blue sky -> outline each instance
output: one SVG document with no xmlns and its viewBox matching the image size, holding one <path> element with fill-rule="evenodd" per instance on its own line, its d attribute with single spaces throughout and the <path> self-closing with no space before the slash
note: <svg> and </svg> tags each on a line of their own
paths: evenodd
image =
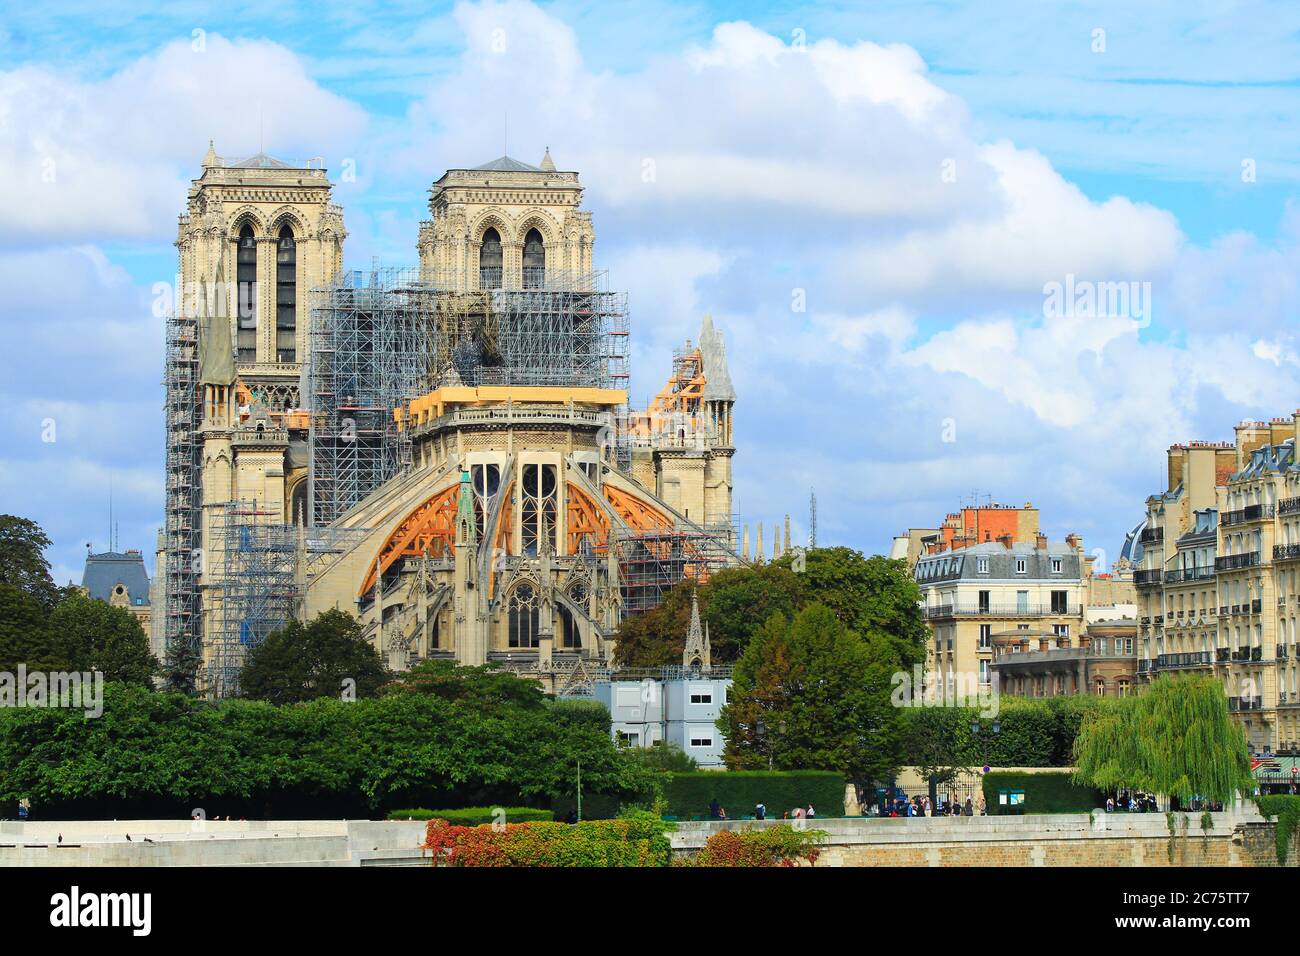
<svg viewBox="0 0 1300 956">
<path fill-rule="evenodd" d="M 1111 555 L 1163 478 L 1163 448 L 1186 438 L 1227 439 L 1236 420 L 1290 414 L 1300 405 L 1297 278 L 1300 256 L 1300 10 L 1261 3 L 874 3 L 870 4 L 324 3 L 174 3 L 142 15 L 101 1 L 10 9 L 0 27 L 0 278 L 9 290 L 0 308 L 7 344 L 0 362 L 0 509 L 36 518 L 52 534 L 57 578 L 79 577 L 86 542 L 105 548 L 111 481 L 121 546 L 152 550 L 162 501 L 162 324 L 151 312 L 153 284 L 173 279 L 175 220 L 210 137 L 222 155 L 322 156 L 334 175 L 350 163 L 357 178 L 335 187 L 348 224 L 347 265 L 411 262 L 428 186 L 448 166 L 474 165 L 500 155 L 508 119 L 510 154 L 535 163 L 548 145 L 559 166 L 581 171 L 597 229 L 597 260 L 631 296 L 635 401 L 659 386 L 671 351 L 710 311 L 726 335 L 738 392 L 735 505 L 743 521 L 773 523 L 787 512 L 804 534 L 809 487 L 819 494 L 819 540 L 879 552 L 906 526 L 930 526 L 972 493 L 1038 505 L 1053 537 L 1075 530 Z M 1043 286 L 1069 275 L 1084 281 L 1151 283 L 1150 319 L 1046 316 Z"/>
</svg>

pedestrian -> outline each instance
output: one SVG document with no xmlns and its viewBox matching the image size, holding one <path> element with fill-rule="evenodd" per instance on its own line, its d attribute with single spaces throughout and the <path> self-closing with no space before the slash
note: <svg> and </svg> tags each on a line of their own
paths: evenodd
<svg viewBox="0 0 1300 956">
<path fill-rule="evenodd" d="M 982 816 L 986 815 L 986 802 L 982 796 L 978 804 L 979 810 L 979 815 Z"/>
<path fill-rule="evenodd" d="M 1115 807 L 1115 802 L 1113 798 L 1108 796 L 1106 803 L 1106 812 L 1110 813 L 1114 811 Z"/>
<path fill-rule="evenodd" d="M 813 805 L 810 803 L 807 808 L 805 814 L 806 818 L 810 819 L 815 817 L 816 813 Z"/>
<path fill-rule="evenodd" d="M 757 820 L 765 820 L 766 814 L 766 807 L 761 801 L 756 805 L 755 812 L 755 816 Z"/>
<path fill-rule="evenodd" d="M 721 806 L 716 796 L 711 801 L 709 807 L 710 819 L 719 819 L 721 811 Z"/>
<path fill-rule="evenodd" d="M 804 811 L 801 807 L 796 807 L 793 811 L 793 815 L 796 820 L 804 818 Z"/>
<path fill-rule="evenodd" d="M 973 800 L 969 795 L 965 801 L 963 813 L 965 817 L 970 817 L 974 815 Z"/>
<path fill-rule="evenodd" d="M 923 799 L 924 813 L 925 817 L 931 817 L 933 814 L 933 806 L 928 796 Z"/>
</svg>

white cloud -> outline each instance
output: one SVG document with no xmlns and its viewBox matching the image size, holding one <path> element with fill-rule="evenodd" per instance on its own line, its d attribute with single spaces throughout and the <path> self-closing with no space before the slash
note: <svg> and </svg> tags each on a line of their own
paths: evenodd
<svg viewBox="0 0 1300 956">
<path fill-rule="evenodd" d="M 306 73 L 299 59 L 280 45 L 260 40 L 228 40 L 212 33 L 198 52 L 188 40 L 176 41 L 100 81 L 84 81 L 35 65 L 0 72 L 0 234 L 8 241 L 62 241 L 165 234 L 183 203 L 189 179 L 196 175 L 209 138 L 216 138 L 218 150 L 242 158 L 257 151 L 260 143 L 292 160 L 328 151 L 350 140 L 365 124 L 364 114 L 352 104 L 320 88 Z"/>
</svg>

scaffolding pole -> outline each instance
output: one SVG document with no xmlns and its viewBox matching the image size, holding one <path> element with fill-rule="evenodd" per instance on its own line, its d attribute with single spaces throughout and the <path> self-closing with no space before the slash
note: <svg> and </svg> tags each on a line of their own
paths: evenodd
<svg viewBox="0 0 1300 956">
<path fill-rule="evenodd" d="M 197 651 L 201 645 L 201 624 L 198 577 L 202 570 L 200 558 L 201 528 L 200 449 L 197 432 L 201 414 L 198 380 L 198 321 L 181 310 L 168 316 L 166 325 L 165 406 L 165 468 L 166 474 L 164 546 L 164 631 L 168 648 L 184 644 Z"/>
</svg>

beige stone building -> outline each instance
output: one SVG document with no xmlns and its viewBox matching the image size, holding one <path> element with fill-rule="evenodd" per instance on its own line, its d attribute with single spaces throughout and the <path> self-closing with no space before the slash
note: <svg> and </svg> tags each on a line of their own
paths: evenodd
<svg viewBox="0 0 1300 956">
<path fill-rule="evenodd" d="M 1294 752 L 1300 745 L 1300 702 L 1296 655 L 1300 551 L 1300 469 L 1294 456 L 1300 433 L 1300 415 L 1238 424 L 1232 443 L 1196 442 L 1169 448 L 1167 489 L 1148 498 L 1146 522 L 1139 535 L 1141 551 L 1134 575 L 1140 600 L 1140 671 L 1145 675 L 1189 670 L 1215 674 L 1223 683 L 1231 708 L 1242 722 L 1253 750 L 1260 752 Z"/>
<path fill-rule="evenodd" d="M 734 393 L 721 335 L 706 315 L 698 341 L 676 352 L 669 382 L 646 410 L 628 410 L 626 298 L 607 291 L 593 264 L 594 231 L 577 172 L 558 171 L 548 152 L 536 167 L 505 157 L 471 169 L 449 169 L 431 186 L 428 220 L 419 227 L 419 269 L 347 274 L 340 269 L 344 222 L 324 169 L 257 156 L 240 162 L 222 161 L 210 147 L 179 228 L 181 279 L 194 304 L 168 322 L 168 520 L 160 539 L 168 642 L 188 642 L 202 652 L 201 684 L 213 695 L 232 692 L 246 651 L 287 619 L 338 607 L 354 615 L 394 669 L 439 656 L 471 664 L 495 661 L 561 688 L 596 676 L 612 655 L 610 636 L 624 614 L 654 606 L 671 585 L 736 560 L 731 520 Z"/>
</svg>

